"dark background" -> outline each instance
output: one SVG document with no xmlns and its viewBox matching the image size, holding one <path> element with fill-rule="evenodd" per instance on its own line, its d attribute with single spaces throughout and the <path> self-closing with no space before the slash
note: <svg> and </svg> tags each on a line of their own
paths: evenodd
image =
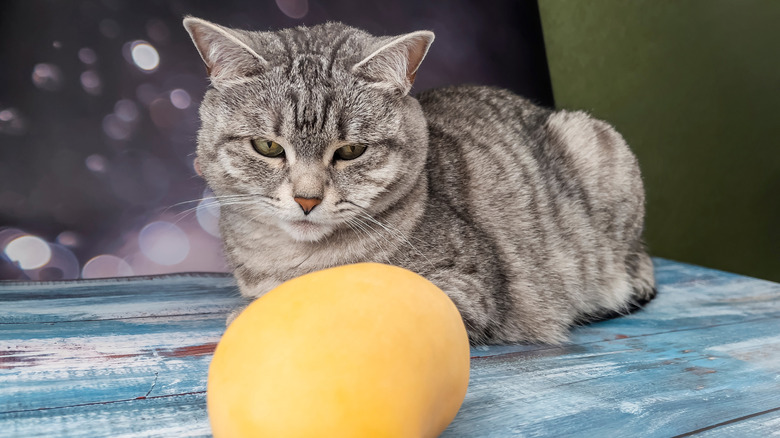
<svg viewBox="0 0 780 438">
<path fill-rule="evenodd" d="M 536 1 L 424 1 L 414 0 L 308 1 L 304 0 L 140 1 L 116 0 L 66 1 L 19 0 L 0 3 L 0 279 L 52 279 L 193 271 L 225 270 L 218 238 L 214 234 L 215 210 L 197 201 L 203 197 L 205 186 L 193 170 L 198 104 L 208 84 L 201 61 L 180 21 L 189 14 L 235 28 L 270 30 L 303 24 L 310 25 L 332 20 L 341 21 L 379 35 L 392 35 L 423 29 L 433 30 L 437 37 L 420 71 L 413 91 L 463 82 L 505 87 L 550 107 L 553 103 Z M 132 48 L 146 41 L 159 53 L 159 65 L 151 71 L 142 70 L 132 59 Z M 9 260 L 21 254 L 31 257 L 20 268 Z"/>
</svg>

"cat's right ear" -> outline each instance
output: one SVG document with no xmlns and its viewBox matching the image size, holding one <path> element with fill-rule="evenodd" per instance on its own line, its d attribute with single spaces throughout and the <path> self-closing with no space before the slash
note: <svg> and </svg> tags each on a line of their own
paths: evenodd
<svg viewBox="0 0 780 438">
<path fill-rule="evenodd" d="M 387 40 L 383 40 L 380 47 L 370 47 L 371 52 L 362 60 L 352 67 L 352 71 L 381 86 L 388 87 L 397 91 L 402 95 L 406 95 L 410 90 L 414 82 L 418 68 L 426 55 L 430 46 L 434 39 L 434 34 L 429 31 L 417 31 Z"/>
<path fill-rule="evenodd" d="M 242 79 L 262 73 L 268 66 L 268 62 L 250 47 L 245 36 L 241 33 L 198 18 L 187 16 L 183 21 L 183 25 L 190 35 L 206 66 L 207 71 L 213 85 L 218 88 L 233 81 Z"/>
</svg>

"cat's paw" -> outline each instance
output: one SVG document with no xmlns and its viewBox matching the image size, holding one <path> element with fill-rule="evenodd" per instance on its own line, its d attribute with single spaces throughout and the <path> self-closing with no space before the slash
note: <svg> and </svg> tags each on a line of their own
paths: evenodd
<svg viewBox="0 0 780 438">
<path fill-rule="evenodd" d="M 226 319 L 226 327 L 230 325 L 246 307 L 247 306 L 243 306 L 240 308 L 235 310 L 228 314 L 227 318 Z"/>
</svg>

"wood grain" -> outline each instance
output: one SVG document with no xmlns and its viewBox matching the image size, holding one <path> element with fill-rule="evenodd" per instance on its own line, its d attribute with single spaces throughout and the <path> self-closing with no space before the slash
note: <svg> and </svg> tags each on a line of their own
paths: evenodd
<svg viewBox="0 0 780 438">
<path fill-rule="evenodd" d="M 560 346 L 526 345 L 473 347 L 470 387 L 461 410 L 443 437 L 510 436 L 771 436 L 780 430 L 780 284 L 663 260 L 655 260 L 660 295 L 644 310 L 626 317 L 574 329 L 570 343 Z M 219 275 L 172 275 L 163 277 L 40 283 L 0 283 L 0 436 L 210 436 L 205 406 L 205 384 L 210 357 L 224 329 L 226 313 L 243 303 L 231 278 Z"/>
</svg>

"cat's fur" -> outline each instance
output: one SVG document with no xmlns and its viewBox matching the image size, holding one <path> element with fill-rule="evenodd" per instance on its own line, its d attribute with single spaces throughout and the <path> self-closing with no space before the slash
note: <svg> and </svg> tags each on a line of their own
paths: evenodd
<svg viewBox="0 0 780 438">
<path fill-rule="evenodd" d="M 407 95 L 434 35 L 423 31 L 395 37 L 376 37 L 337 22 L 265 33 L 228 29 L 196 18 L 186 18 L 184 23 L 207 66 L 212 83 L 202 103 L 197 153 L 201 172 L 221 203 L 221 231 L 226 252 L 243 295 L 257 298 L 284 281 L 309 272 L 338 265 L 368 261 L 396 264 L 421 274 L 443 289 L 459 307 L 473 343 L 562 342 L 572 324 L 628 312 L 655 296 L 652 265 L 641 241 L 644 213 L 644 193 L 637 161 L 620 135 L 608 124 L 583 113 L 542 109 L 508 91 L 486 87 L 464 86 L 427 91 L 415 98 Z M 250 146 L 250 138 L 274 140 L 285 148 L 284 158 L 263 157 Z M 366 153 L 353 161 L 334 160 L 334 150 L 346 144 L 366 144 Z M 322 199 L 308 215 L 293 197 Z"/>
</svg>

